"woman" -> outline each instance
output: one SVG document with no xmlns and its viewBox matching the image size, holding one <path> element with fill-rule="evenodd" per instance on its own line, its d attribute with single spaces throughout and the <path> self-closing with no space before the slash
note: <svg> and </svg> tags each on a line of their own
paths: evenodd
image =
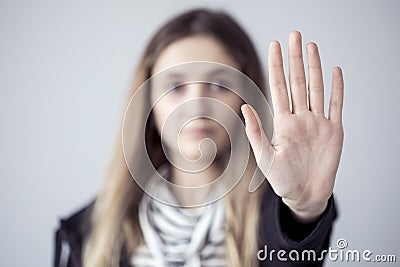
<svg viewBox="0 0 400 267">
<path fill-rule="evenodd" d="M 320 254 L 328 245 L 332 224 L 336 216 L 332 193 L 343 144 L 343 130 L 341 117 L 343 100 L 343 80 L 340 68 L 334 68 L 328 119 L 324 115 L 322 71 L 317 46 L 311 43 L 306 46 L 309 70 L 308 91 L 304 71 L 300 33 L 294 32 L 289 35 L 289 73 L 291 104 L 290 108 L 279 42 L 273 41 L 269 48 L 269 81 L 274 109 L 274 134 L 272 140 L 265 124 L 265 114 L 258 117 L 257 98 L 252 106 L 245 104 L 239 90 L 231 90 L 219 78 L 203 83 L 186 83 L 172 74 L 171 67 L 182 66 L 189 62 L 213 62 L 221 67 L 236 69 L 250 78 L 265 97 L 266 90 L 262 68 L 252 43 L 238 24 L 228 14 L 201 9 L 182 14 L 164 25 L 151 40 L 140 62 L 129 101 L 135 100 L 135 106 L 130 101 L 106 182 L 103 189 L 94 201 L 67 219 L 62 220 L 56 236 L 55 266 L 298 266 L 322 266 Z M 228 126 L 212 119 L 209 115 L 222 114 L 213 103 L 221 104 L 245 122 L 245 131 L 253 151 L 247 160 L 243 174 L 214 198 L 217 186 L 199 193 L 170 188 L 145 169 L 148 164 L 146 157 L 141 153 L 144 144 L 151 164 L 160 176 L 181 188 L 206 188 L 224 173 L 231 155 L 240 141 L 229 143 L 230 139 L 238 129 L 233 116 L 222 119 Z M 306 248 L 316 252 L 316 259 L 288 258 L 289 251 L 296 250 L 301 254 Z M 152 76 L 160 77 L 162 73 L 167 73 L 175 78 L 167 84 L 160 78 L 144 83 Z M 270 186 L 259 186 L 260 177 L 266 177 Z M 212 145 L 208 146 L 201 143 L 202 139 L 212 139 Z M 278 258 L 272 251 L 284 250 Z M 184 116 L 183 123 L 176 122 Z M 131 118 L 130 114 L 142 114 Z M 228 176 L 236 173 L 232 169 Z M 187 163 L 183 169 L 178 166 Z M 198 99 L 206 101 L 199 104 Z M 147 119 L 146 113 L 151 110 Z"/>
</svg>

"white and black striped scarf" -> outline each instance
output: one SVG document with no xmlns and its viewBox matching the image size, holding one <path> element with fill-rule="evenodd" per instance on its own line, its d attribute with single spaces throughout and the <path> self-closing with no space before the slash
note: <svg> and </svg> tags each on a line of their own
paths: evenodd
<svg viewBox="0 0 400 267">
<path fill-rule="evenodd" d="M 190 209 L 175 207 L 162 203 L 144 193 L 139 208 L 139 219 L 141 228 L 146 242 L 140 246 L 132 258 L 132 263 L 134 267 L 153 266 L 161 267 L 168 266 L 188 266 L 192 267 L 209 266 L 226 266 L 226 261 L 224 241 L 225 239 L 224 209 L 223 200 L 219 200 L 203 207 Z M 172 198 L 174 194 L 167 188 L 159 188 L 159 190 Z"/>
</svg>

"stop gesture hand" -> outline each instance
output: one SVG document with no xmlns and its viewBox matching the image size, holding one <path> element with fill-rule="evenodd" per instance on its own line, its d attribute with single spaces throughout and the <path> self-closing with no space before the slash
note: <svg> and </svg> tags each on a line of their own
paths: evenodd
<svg viewBox="0 0 400 267">
<path fill-rule="evenodd" d="M 276 40 L 270 44 L 268 61 L 269 69 L 269 81 L 274 112 L 274 136 L 271 143 L 267 138 L 259 123 L 258 115 L 253 108 L 248 105 L 243 105 L 242 110 L 246 125 L 246 132 L 253 150 L 258 166 L 267 178 L 274 191 L 290 209 L 294 215 L 299 221 L 308 222 L 315 220 L 326 208 L 327 202 L 332 193 L 340 159 L 343 143 L 342 111 L 344 86 L 342 73 L 340 67 L 335 67 L 332 72 L 332 87 L 330 99 L 328 118 L 324 114 L 324 86 L 320 59 L 317 45 L 313 43 L 307 44 L 308 76 L 308 87 L 306 80 L 303 61 L 301 33 L 297 32 L 292 32 L 289 37 L 289 74 L 290 94 L 292 105 L 290 106 L 280 45 Z M 266 158 L 273 159 L 272 167 L 267 163 Z"/>
</svg>

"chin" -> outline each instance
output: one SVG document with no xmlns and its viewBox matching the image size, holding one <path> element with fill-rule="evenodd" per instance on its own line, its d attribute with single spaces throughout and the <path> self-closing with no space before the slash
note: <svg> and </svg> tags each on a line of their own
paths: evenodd
<svg viewBox="0 0 400 267">
<path fill-rule="evenodd" d="M 199 150 L 199 146 L 197 144 L 196 146 L 190 149 L 186 149 L 182 151 L 184 157 L 192 161 L 196 161 L 200 159 L 200 157 L 204 160 L 209 162 L 209 161 L 214 159 L 213 155 L 215 154 L 211 151 L 210 152 L 202 150 L 202 154 Z"/>
</svg>

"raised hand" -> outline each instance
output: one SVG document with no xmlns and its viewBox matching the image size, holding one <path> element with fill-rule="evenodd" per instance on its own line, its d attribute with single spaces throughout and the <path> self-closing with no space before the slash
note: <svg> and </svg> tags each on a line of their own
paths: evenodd
<svg viewBox="0 0 400 267">
<path fill-rule="evenodd" d="M 307 44 L 307 55 L 309 76 L 307 85 L 303 63 L 301 34 L 297 32 L 292 32 L 289 37 L 289 78 L 292 109 L 290 107 L 280 44 L 276 41 L 271 43 L 269 49 L 269 81 L 274 112 L 274 137 L 270 143 L 258 122 L 257 115 L 254 109 L 248 105 L 243 105 L 242 110 L 246 125 L 246 133 L 248 137 L 260 169 L 264 174 L 275 192 L 292 211 L 297 219 L 304 222 L 315 220 L 326 208 L 327 202 L 332 193 L 339 163 L 343 144 L 342 110 L 343 104 L 343 92 L 344 86 L 342 73 L 340 67 L 335 67 L 332 72 L 332 86 L 328 119 L 324 114 L 324 88 L 321 65 L 317 44 L 311 43 Z M 274 159 L 271 170 L 266 162 L 273 157 Z"/>
</svg>

